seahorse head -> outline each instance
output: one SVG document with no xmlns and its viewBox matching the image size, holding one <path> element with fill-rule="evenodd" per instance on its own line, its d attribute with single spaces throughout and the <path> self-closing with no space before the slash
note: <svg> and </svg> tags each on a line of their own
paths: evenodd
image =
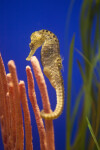
<svg viewBox="0 0 100 150">
<path fill-rule="evenodd" d="M 31 43 L 29 44 L 31 52 L 30 50 L 30 52 L 27 58 L 26 59 L 26 60 L 30 60 L 30 59 L 37 49 L 38 48 L 42 45 L 45 39 L 45 36 L 44 38 L 43 34 L 40 33 L 42 32 L 36 31 L 32 33 L 30 39 L 31 37 Z"/>
</svg>

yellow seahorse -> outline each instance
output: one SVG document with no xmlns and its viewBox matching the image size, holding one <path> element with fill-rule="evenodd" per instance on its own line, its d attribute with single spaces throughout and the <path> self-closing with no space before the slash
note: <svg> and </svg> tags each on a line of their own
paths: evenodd
<svg viewBox="0 0 100 150">
<path fill-rule="evenodd" d="M 30 60 L 33 54 L 35 53 L 36 49 L 42 45 L 41 54 L 41 60 L 43 67 L 44 74 L 46 75 L 50 82 L 53 87 L 55 88 L 57 97 L 57 103 L 56 107 L 54 111 L 50 113 L 45 113 L 42 109 L 41 114 L 41 116 L 42 118 L 50 120 L 51 119 L 55 119 L 59 117 L 62 112 L 64 103 L 64 88 L 63 81 L 61 73 L 62 64 L 62 60 L 60 56 L 60 53 L 59 42 L 56 36 L 51 32 L 47 30 L 40 30 L 32 33 L 31 38 L 30 48 L 31 50 L 28 57 L 27 56 L 26 60 Z"/>
</svg>

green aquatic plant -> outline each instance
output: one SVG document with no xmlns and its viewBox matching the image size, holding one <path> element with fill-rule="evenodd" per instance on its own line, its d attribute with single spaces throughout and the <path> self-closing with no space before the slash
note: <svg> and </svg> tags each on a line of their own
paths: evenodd
<svg viewBox="0 0 100 150">
<path fill-rule="evenodd" d="M 89 121 L 87 117 L 86 118 L 88 125 L 88 127 L 90 131 L 94 141 L 98 150 L 100 150 L 100 148 L 95 136 L 93 130 Z"/>
<path fill-rule="evenodd" d="M 70 102 L 71 96 L 71 85 L 72 79 L 71 81 L 72 75 L 72 68 L 73 56 L 74 44 L 75 36 L 73 36 L 73 37 L 70 48 L 69 64 L 69 66 L 68 78 L 68 82 L 67 97 L 67 112 L 66 116 L 67 126 L 67 134 L 66 132 L 67 138 L 66 136 L 67 140 L 66 142 L 67 146 L 67 149 L 70 150 L 70 144 L 71 130 L 71 125 L 70 114 L 70 110 L 71 100 Z"/>
<path fill-rule="evenodd" d="M 66 123 L 67 127 L 66 136 L 66 149 L 69 150 L 77 149 L 78 150 L 93 150 L 100 149 L 99 147 L 100 143 L 100 129 L 99 131 L 100 125 L 100 74 L 100 1 L 94 0 L 84 0 L 82 5 L 80 17 L 80 26 L 81 36 L 82 46 L 82 50 L 78 50 L 78 49 L 74 47 L 74 37 L 72 40 L 70 48 L 69 57 L 68 75 L 67 86 L 67 108 Z M 71 114 L 70 110 L 71 100 L 71 92 L 72 78 L 72 74 L 73 54 L 75 48 L 77 50 L 74 52 L 78 52 L 81 57 L 82 62 L 81 62 L 77 57 L 77 62 L 79 69 L 83 82 L 79 92 L 75 101 L 76 101 L 72 115 Z M 83 97 L 83 104 L 81 112 L 81 119 L 79 119 L 77 132 L 75 136 L 75 138 L 73 144 L 71 144 L 71 139 L 73 127 L 75 121 L 79 106 L 80 102 Z M 90 132 L 87 132 L 89 128 Z M 82 63 L 83 62 L 84 62 L 84 66 Z M 88 119 L 85 118 L 87 117 Z"/>
</svg>

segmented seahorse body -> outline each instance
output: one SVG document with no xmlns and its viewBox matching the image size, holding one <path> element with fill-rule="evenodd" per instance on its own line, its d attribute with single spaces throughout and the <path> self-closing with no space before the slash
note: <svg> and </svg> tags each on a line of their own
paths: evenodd
<svg viewBox="0 0 100 150">
<path fill-rule="evenodd" d="M 30 46 L 31 51 L 29 55 L 26 60 L 30 60 L 31 56 L 33 55 L 37 48 L 41 46 L 42 44 L 41 55 L 41 60 L 43 67 L 44 74 L 46 75 L 50 82 L 53 87 L 55 88 L 57 97 L 57 104 L 55 109 L 54 112 L 48 113 L 43 112 L 45 111 L 41 111 L 41 116 L 42 118 L 50 120 L 50 119 L 54 119 L 58 118 L 61 113 L 62 113 L 64 102 L 64 88 L 63 81 L 61 73 L 62 64 L 62 60 L 60 56 L 59 42 L 56 36 L 51 32 L 47 30 L 39 30 L 41 31 L 37 31 L 33 33 L 32 33 L 31 37 L 31 41 Z"/>
</svg>

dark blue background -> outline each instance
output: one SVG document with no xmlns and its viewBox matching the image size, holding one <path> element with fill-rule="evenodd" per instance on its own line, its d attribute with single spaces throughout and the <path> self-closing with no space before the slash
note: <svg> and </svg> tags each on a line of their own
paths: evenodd
<svg viewBox="0 0 100 150">
<path fill-rule="evenodd" d="M 81 49 L 80 29 L 80 21 L 79 23 L 82 0 L 73 1 L 73 6 L 71 7 L 72 0 L 16 0 L 0 0 L 0 51 L 2 55 L 7 73 L 8 71 L 7 64 L 9 60 L 13 59 L 14 60 L 17 67 L 17 71 L 19 80 L 24 80 L 25 82 L 26 88 L 27 90 L 27 82 L 25 69 L 26 65 L 31 65 L 30 62 L 26 61 L 26 57 L 28 56 L 30 49 L 29 50 L 30 37 L 31 33 L 37 30 L 44 29 L 50 30 L 51 31 L 56 34 L 59 40 L 60 44 L 60 50 L 63 61 L 64 71 L 62 71 L 62 73 L 64 80 L 65 92 L 66 94 L 66 88 L 68 68 L 68 56 L 70 43 L 73 35 L 75 32 L 75 47 L 79 49 Z M 54 120 L 55 136 L 55 145 L 57 150 L 64 150 L 65 148 L 65 144 L 66 140 L 65 136 L 66 128 L 66 95 L 65 98 L 65 105 L 63 113 L 57 120 Z M 76 61 L 77 60 L 75 59 L 80 57 L 75 50 L 74 53 L 74 60 L 73 65 L 74 63 L 73 73 L 72 84 L 73 82 L 72 91 L 72 103 L 71 108 L 72 110 L 75 102 L 75 97 L 77 96 L 77 92 L 79 91 L 81 79 Z M 34 150 L 39 150 L 39 138 L 34 116 L 30 102 L 29 103 L 30 111 L 31 113 L 32 125 L 33 141 L 34 145 Z M 54 89 L 51 86 L 48 80 L 45 77 L 50 97 L 51 103 L 52 108 L 54 109 L 56 104 L 56 97 Z M 38 103 L 42 110 L 41 99 L 37 85 L 35 85 L 37 95 Z M 40 62 L 40 48 L 35 54 L 39 60 Z M 0 135 L 0 150 L 3 150 L 2 140 Z M 74 135 L 74 131 L 73 134 Z"/>
</svg>

